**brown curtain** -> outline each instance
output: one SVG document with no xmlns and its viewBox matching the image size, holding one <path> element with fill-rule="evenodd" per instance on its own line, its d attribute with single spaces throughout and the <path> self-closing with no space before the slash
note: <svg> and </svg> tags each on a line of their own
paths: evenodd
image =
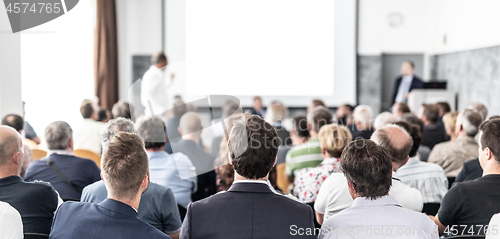
<svg viewBox="0 0 500 239">
<path fill-rule="evenodd" d="M 95 94 L 99 99 L 101 106 L 111 110 L 113 104 L 118 101 L 118 61 L 117 38 L 117 32 L 115 0 L 97 0 L 97 13 L 95 39 L 95 90 Z"/>
</svg>

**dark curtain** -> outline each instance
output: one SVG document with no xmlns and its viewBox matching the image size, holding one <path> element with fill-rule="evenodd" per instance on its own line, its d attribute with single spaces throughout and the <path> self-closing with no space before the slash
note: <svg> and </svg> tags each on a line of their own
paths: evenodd
<svg viewBox="0 0 500 239">
<path fill-rule="evenodd" d="M 114 103 L 118 102 L 118 61 L 117 38 L 116 10 L 115 5 L 115 0 L 97 0 L 97 13 L 95 39 L 95 94 L 99 99 L 101 106 L 111 110 Z"/>
</svg>

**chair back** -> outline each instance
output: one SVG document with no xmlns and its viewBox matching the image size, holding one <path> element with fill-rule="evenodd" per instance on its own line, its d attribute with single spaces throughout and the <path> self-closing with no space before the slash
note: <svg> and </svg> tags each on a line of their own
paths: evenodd
<svg viewBox="0 0 500 239">
<path fill-rule="evenodd" d="M 77 149 L 72 152 L 78 157 L 85 158 L 87 158 L 93 160 L 97 165 L 100 169 L 101 157 L 101 156 L 89 150 L 83 149 Z"/>
<path fill-rule="evenodd" d="M 49 235 L 38 233 L 24 233 L 24 239 L 48 239 L 49 237 Z"/>
<path fill-rule="evenodd" d="M 288 192 L 288 187 L 292 184 L 290 183 L 289 183 L 286 176 L 285 169 L 286 163 L 282 163 L 276 166 L 277 176 L 277 185 L 280 190 L 285 194 L 289 193 Z"/>
<path fill-rule="evenodd" d="M 32 140 L 27 138 L 23 138 L 25 139 L 23 140 L 25 145 L 27 145 L 30 149 L 34 150 L 32 149 L 36 149 L 38 148 L 38 144 Z"/>
<path fill-rule="evenodd" d="M 36 149 L 31 149 L 32 157 L 33 155 L 33 160 L 38 160 L 46 156 L 47 156 L 47 152 L 41 149 L 35 148 Z"/>
</svg>

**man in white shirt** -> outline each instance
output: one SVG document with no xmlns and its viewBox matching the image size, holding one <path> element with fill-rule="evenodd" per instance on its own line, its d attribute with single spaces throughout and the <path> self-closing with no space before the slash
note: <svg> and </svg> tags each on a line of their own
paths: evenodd
<svg viewBox="0 0 500 239">
<path fill-rule="evenodd" d="M 415 67 L 413 61 L 404 61 L 401 66 L 401 75 L 396 80 L 396 81 L 393 93 L 393 103 L 405 103 L 407 100 L 409 92 L 414 89 L 418 89 L 423 87 L 423 83 L 421 79 L 414 75 L 414 69 Z"/>
<path fill-rule="evenodd" d="M 7 203 L 3 202 L 0 202 L 0 238 L 11 239 L 20 239 L 24 238 L 23 231 L 23 226 L 22 222 L 21 217 L 18 211 Z"/>
<path fill-rule="evenodd" d="M 152 66 L 147 70 L 142 78 L 141 89 L 141 102 L 145 109 L 145 114 L 161 114 L 169 109 L 169 100 L 168 96 L 167 91 L 171 84 L 175 75 L 173 73 L 167 74 L 166 75 L 165 70 L 168 63 L 166 56 L 163 52 L 158 52 L 151 57 Z"/>
<path fill-rule="evenodd" d="M 82 103 L 80 109 L 83 119 L 82 123 L 77 127 L 73 133 L 73 149 L 82 149 L 89 150 L 99 155 L 101 154 L 100 132 L 104 127 L 104 123 L 97 121 L 97 117 L 98 107 L 96 101 L 86 99 Z"/>
<path fill-rule="evenodd" d="M 332 174 L 332 175 L 325 180 L 318 194 L 315 204 L 316 215 L 318 223 L 322 224 L 324 220 L 351 206 L 353 201 L 350 197 L 345 177 L 342 173 Z M 372 136 L 371 140 L 387 149 L 392 158 L 392 169 L 394 173 L 408 161 L 410 151 L 413 145 L 413 142 L 409 134 L 401 127 L 394 125 L 388 125 L 376 131 Z M 400 205 L 405 208 L 420 212 L 423 207 L 423 202 L 421 193 L 417 190 L 406 185 L 393 175 L 392 180 L 392 187 L 390 188 L 389 195 L 395 198 Z"/>
<path fill-rule="evenodd" d="M 391 169 L 395 166 L 393 156 L 383 147 L 370 140 L 359 139 L 350 143 L 344 150 L 340 160 L 341 166 L 347 179 L 348 191 L 353 201 L 352 206 L 326 220 L 322 226 L 319 238 L 392 238 L 438 238 L 437 226 L 425 214 L 416 212 L 403 208 L 394 197 L 389 195 L 389 190 L 393 182 Z"/>
</svg>

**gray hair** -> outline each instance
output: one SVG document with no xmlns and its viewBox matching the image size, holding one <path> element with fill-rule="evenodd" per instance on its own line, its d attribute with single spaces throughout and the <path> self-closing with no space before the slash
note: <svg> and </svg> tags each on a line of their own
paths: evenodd
<svg viewBox="0 0 500 239">
<path fill-rule="evenodd" d="M 362 123 L 369 126 L 372 123 L 373 119 L 373 112 L 371 107 L 367 105 L 360 105 L 356 107 L 353 112 L 353 116 L 354 122 Z"/>
<path fill-rule="evenodd" d="M 392 113 L 388 112 L 383 112 L 378 115 L 377 116 L 374 121 L 373 126 L 376 129 L 380 129 L 385 126 L 389 124 L 393 124 L 393 123 L 397 122 L 397 118 Z"/>
<path fill-rule="evenodd" d="M 55 121 L 47 126 L 44 133 L 47 146 L 49 150 L 64 150 L 68 148 L 68 143 L 71 138 L 72 138 L 72 134 L 73 132 L 69 124 L 63 121 Z"/>
<path fill-rule="evenodd" d="M 105 126 L 101 131 L 100 133 L 101 139 L 101 144 L 103 148 L 106 147 L 107 144 L 110 140 L 112 138 L 118 133 L 120 132 L 124 132 L 137 134 L 137 131 L 135 127 L 133 122 L 129 119 L 127 119 L 122 117 L 118 117 L 118 118 L 108 121 Z"/>
<path fill-rule="evenodd" d="M 459 114 L 460 120 L 462 127 L 463 130 L 468 136 L 473 137 L 478 133 L 480 124 L 482 123 L 483 119 L 481 115 L 477 112 L 473 110 L 467 109 L 465 110 Z"/>
<path fill-rule="evenodd" d="M 488 114 L 488 110 L 486 106 L 484 104 L 477 102 L 471 102 L 468 108 L 471 109 L 475 110 L 477 112 L 481 115 L 483 121 L 486 120 Z"/>
<path fill-rule="evenodd" d="M 164 146 L 166 142 L 166 125 L 162 118 L 158 116 L 146 116 L 139 119 L 136 123 L 137 132 L 144 140 L 146 149 L 157 148 Z"/>
<path fill-rule="evenodd" d="M 265 120 L 270 123 L 279 122 L 280 122 L 284 121 L 288 114 L 288 111 L 286 107 L 280 102 L 274 102 L 268 108 L 266 114 Z"/>
</svg>

